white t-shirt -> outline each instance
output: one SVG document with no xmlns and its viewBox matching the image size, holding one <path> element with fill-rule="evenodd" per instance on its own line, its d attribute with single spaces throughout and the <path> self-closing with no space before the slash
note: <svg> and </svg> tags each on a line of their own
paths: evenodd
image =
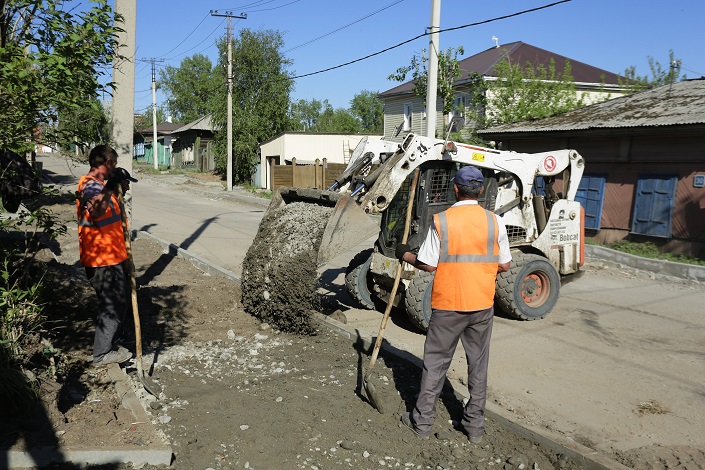
<svg viewBox="0 0 705 470">
<path fill-rule="evenodd" d="M 432 226 L 429 228 L 427 236 L 421 246 L 417 256 L 418 260 L 430 266 L 437 267 L 440 253 L 440 240 L 436 231 Z M 511 261 L 511 257 L 506 227 L 501 217 L 493 214 L 497 222 L 499 232 L 498 235 L 499 255 L 498 264 L 503 264 Z M 457 207 L 463 205 L 473 205 L 477 204 L 477 200 L 463 200 L 455 203 L 452 207 Z"/>
</svg>

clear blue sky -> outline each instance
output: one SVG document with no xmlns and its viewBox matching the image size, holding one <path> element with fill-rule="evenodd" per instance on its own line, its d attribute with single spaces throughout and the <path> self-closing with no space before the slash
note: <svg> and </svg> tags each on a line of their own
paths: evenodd
<svg viewBox="0 0 705 470">
<path fill-rule="evenodd" d="M 137 58 L 164 58 L 162 65 L 178 66 L 184 58 L 199 53 L 209 56 L 213 64 L 217 62 L 215 40 L 225 35 L 225 18 L 210 16 L 210 10 L 248 15 L 246 20 L 233 20 L 235 35 L 243 28 L 281 31 L 285 42 L 285 56 L 294 62 L 290 70 L 296 75 L 304 75 L 360 59 L 421 35 L 430 24 L 431 0 L 200 0 L 137 0 Z M 494 46 L 493 36 L 497 36 L 500 44 L 521 41 L 587 64 L 620 74 L 633 64 L 640 76 L 650 74 L 649 55 L 667 68 L 669 49 L 682 61 L 682 72 L 692 79 L 705 75 L 705 0 L 573 0 L 549 8 L 511 18 L 442 33 L 440 37 L 440 48 L 464 46 L 465 58 Z M 384 91 L 399 84 L 386 79 L 399 67 L 408 64 L 411 57 L 428 48 L 429 37 L 425 36 L 381 54 L 332 71 L 296 79 L 293 99 L 326 99 L 335 107 L 348 108 L 351 99 L 362 90 Z M 466 0 L 441 0 L 441 30 L 483 21 L 550 4 L 552 0 L 498 0 L 478 2 Z M 149 63 L 136 62 L 135 112 L 143 112 L 151 103 L 151 72 Z M 164 97 L 157 93 L 158 105 Z"/>
</svg>

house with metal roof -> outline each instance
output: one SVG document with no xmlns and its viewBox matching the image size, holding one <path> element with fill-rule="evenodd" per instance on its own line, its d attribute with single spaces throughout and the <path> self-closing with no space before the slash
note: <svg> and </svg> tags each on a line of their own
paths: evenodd
<svg viewBox="0 0 705 470">
<path fill-rule="evenodd" d="M 173 163 L 176 168 L 188 168 L 195 169 L 199 171 L 213 171 L 215 168 L 215 155 L 213 149 L 213 143 L 215 130 L 212 123 L 211 116 L 207 115 L 197 119 L 172 131 L 171 136 L 176 139 L 172 144 L 172 157 Z"/>
<path fill-rule="evenodd" d="M 470 87 L 472 74 L 477 73 L 486 81 L 497 80 L 496 66 L 502 62 L 508 60 L 514 64 L 531 64 L 535 69 L 540 66 L 548 68 L 553 60 L 557 75 L 562 75 L 567 61 L 569 62 L 577 93 L 582 94 L 588 104 L 622 95 L 626 92 L 621 85 L 619 75 L 535 46 L 522 42 L 513 42 L 488 49 L 458 62 L 462 75 L 456 79 L 454 85 L 456 90 L 455 101 L 458 110 L 453 113 L 462 115 L 470 104 L 469 98 L 473 91 Z M 426 125 L 425 98 L 414 95 L 414 81 L 409 81 L 381 93 L 377 96 L 384 102 L 384 139 L 401 141 L 406 134 L 411 133 L 425 134 Z M 450 116 L 442 114 L 443 100 L 439 95 L 436 105 L 436 123 L 437 135 L 443 135 L 443 129 L 447 129 Z"/>
<path fill-rule="evenodd" d="M 586 235 L 600 243 L 608 243 L 625 238 L 650 240 L 667 252 L 705 258 L 705 77 L 699 79 L 687 80 L 580 108 L 561 115 L 538 120 L 503 125 L 479 131 L 480 137 L 497 142 L 502 149 L 523 152 L 538 152 L 569 148 L 577 150 L 586 160 L 585 172 L 578 193 L 586 214 Z"/>
<path fill-rule="evenodd" d="M 157 124 L 157 143 L 156 147 L 158 162 L 158 166 L 169 167 L 172 165 L 171 151 L 172 143 L 175 139 L 172 135 L 173 132 L 184 125 L 181 123 L 176 123 L 166 122 Z M 153 126 L 138 130 L 133 135 L 133 158 L 139 161 L 151 164 L 154 162 L 154 147 L 153 143 L 154 137 Z"/>
</svg>

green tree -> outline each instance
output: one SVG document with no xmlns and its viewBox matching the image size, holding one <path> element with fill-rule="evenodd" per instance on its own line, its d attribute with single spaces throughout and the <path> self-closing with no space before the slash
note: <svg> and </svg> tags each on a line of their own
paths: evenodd
<svg viewBox="0 0 705 470">
<path fill-rule="evenodd" d="M 584 105 L 584 95 L 577 92 L 572 76 L 570 62 L 566 61 L 562 73 L 557 72 L 554 60 L 552 58 L 548 67 L 541 65 L 535 66 L 528 62 L 523 67 L 519 64 L 513 64 L 507 59 L 495 65 L 496 80 L 484 81 L 485 96 L 477 99 L 474 104 L 478 108 L 482 107 L 486 109 L 483 125 L 489 126 L 532 119 L 538 119 L 562 113 Z"/>
<path fill-rule="evenodd" d="M 636 73 L 636 67 L 633 65 L 624 70 L 623 77 L 620 77 L 619 84 L 625 87 L 631 92 L 635 92 L 646 89 L 653 88 L 687 79 L 686 75 L 680 75 L 681 67 L 681 61 L 676 59 L 673 50 L 669 50 L 669 66 L 665 68 L 656 60 L 652 57 L 648 55 L 648 60 L 651 76 L 641 76 Z"/>
<path fill-rule="evenodd" d="M 374 134 L 383 133 L 384 108 L 384 104 L 378 97 L 378 92 L 364 90 L 354 96 L 350 103 L 350 113 L 359 120 L 361 132 Z"/>
<path fill-rule="evenodd" d="M 134 124 L 134 131 L 138 132 L 153 126 L 153 117 L 152 106 L 150 105 L 143 113 L 135 117 Z M 157 123 L 162 123 L 166 122 L 167 118 L 167 112 L 164 106 L 157 106 Z"/>
<path fill-rule="evenodd" d="M 61 148 L 66 149 L 73 145 L 77 146 L 79 151 L 82 155 L 86 155 L 90 148 L 98 143 L 109 142 L 112 134 L 112 126 L 111 113 L 109 107 L 104 106 L 97 98 L 93 98 L 91 102 L 86 106 L 82 107 L 74 107 L 62 110 L 59 116 L 58 124 L 59 130 L 56 134 L 58 141 L 55 143 Z M 78 136 L 73 135 L 72 129 L 82 129 L 81 136 L 84 140 L 80 141 Z"/>
<path fill-rule="evenodd" d="M 114 13 L 106 0 L 95 0 L 90 7 L 81 10 L 79 5 L 65 12 L 64 7 L 68 2 L 61 0 L 47 0 L 40 2 L 29 0 L 0 0 L 0 112 L 0 146 L 23 152 L 32 148 L 36 140 L 47 142 L 90 142 L 92 131 L 82 126 L 57 125 L 61 116 L 68 116 L 78 108 L 89 107 L 99 113 L 101 105 L 96 98 L 112 89 L 113 83 L 101 83 L 100 77 L 106 74 L 108 67 L 118 55 L 116 34 L 121 30 L 117 26 L 123 19 Z M 37 132 L 41 127 L 41 138 Z"/>
<path fill-rule="evenodd" d="M 342 108 L 334 109 L 326 100 L 324 103 L 325 109 L 317 121 L 312 130 L 314 132 L 339 133 L 360 133 L 360 121 L 347 110 Z"/>
<path fill-rule="evenodd" d="M 291 125 L 290 130 L 297 131 L 311 131 L 316 124 L 322 113 L 324 108 L 324 103 L 315 99 L 309 101 L 304 99 L 300 99 L 291 103 L 290 111 Z M 327 105 L 327 100 L 325 102 Z"/>
<path fill-rule="evenodd" d="M 453 110 L 455 103 L 455 89 L 454 85 L 457 78 L 460 77 L 461 73 L 457 57 L 464 55 L 464 48 L 461 46 L 456 49 L 450 48 L 440 52 L 438 56 L 438 70 L 437 91 L 438 95 L 443 101 L 443 114 L 447 115 Z M 410 65 L 398 68 L 395 73 L 388 76 L 389 80 L 400 82 L 407 82 L 407 77 L 410 73 L 414 84 L 414 94 L 424 99 L 424 104 L 426 98 L 428 83 L 428 74 L 427 65 L 428 59 L 424 51 L 420 58 L 417 56 L 412 57 Z"/>
<path fill-rule="evenodd" d="M 285 58 L 281 49 L 284 43 L 280 32 L 271 30 L 259 31 L 243 29 L 238 37 L 233 40 L 233 141 L 233 180 L 238 183 L 248 182 L 259 160 L 258 149 L 259 144 L 290 128 L 290 120 L 288 113 L 293 82 L 290 73 L 285 70 L 292 62 Z M 227 91 L 224 85 L 214 92 L 213 106 L 213 124 L 224 131 L 216 133 L 215 143 L 217 154 L 216 163 L 218 171 L 225 173 L 227 169 L 226 151 L 227 147 Z M 218 83 L 225 83 L 227 40 L 221 40 L 218 44 L 221 59 L 217 68 Z"/>
<path fill-rule="evenodd" d="M 166 66 L 164 70 L 160 70 L 157 84 L 165 94 L 167 106 L 170 113 L 175 121 L 187 123 L 209 114 L 210 110 L 209 103 L 211 98 L 219 87 L 210 59 L 202 54 L 195 54 L 194 56 L 185 58 L 178 67 Z"/>
</svg>

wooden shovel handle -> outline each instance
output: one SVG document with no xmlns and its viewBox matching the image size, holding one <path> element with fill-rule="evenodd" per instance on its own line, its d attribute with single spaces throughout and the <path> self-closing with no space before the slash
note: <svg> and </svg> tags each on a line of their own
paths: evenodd
<svg viewBox="0 0 705 470">
<path fill-rule="evenodd" d="M 398 265 L 394 282 L 380 327 L 373 351 L 371 356 L 369 368 L 365 376 L 365 382 L 376 362 L 382 342 L 387 323 L 399 285 L 402 271 L 402 260 Z M 419 168 L 415 168 L 409 192 L 409 199 L 407 207 L 405 224 L 401 244 L 407 243 L 409 232 L 415 194 L 419 176 Z"/>
<path fill-rule="evenodd" d="M 124 198 L 121 184 L 118 184 L 118 198 L 125 243 L 128 256 L 128 266 L 131 289 L 131 298 L 133 315 L 135 327 L 135 341 L 136 365 L 137 371 L 140 376 L 144 375 L 142 364 L 142 350 L 141 327 L 139 312 L 138 307 L 135 271 L 131 245 L 131 238 L 128 230 L 127 221 L 127 216 L 125 211 Z"/>
</svg>

